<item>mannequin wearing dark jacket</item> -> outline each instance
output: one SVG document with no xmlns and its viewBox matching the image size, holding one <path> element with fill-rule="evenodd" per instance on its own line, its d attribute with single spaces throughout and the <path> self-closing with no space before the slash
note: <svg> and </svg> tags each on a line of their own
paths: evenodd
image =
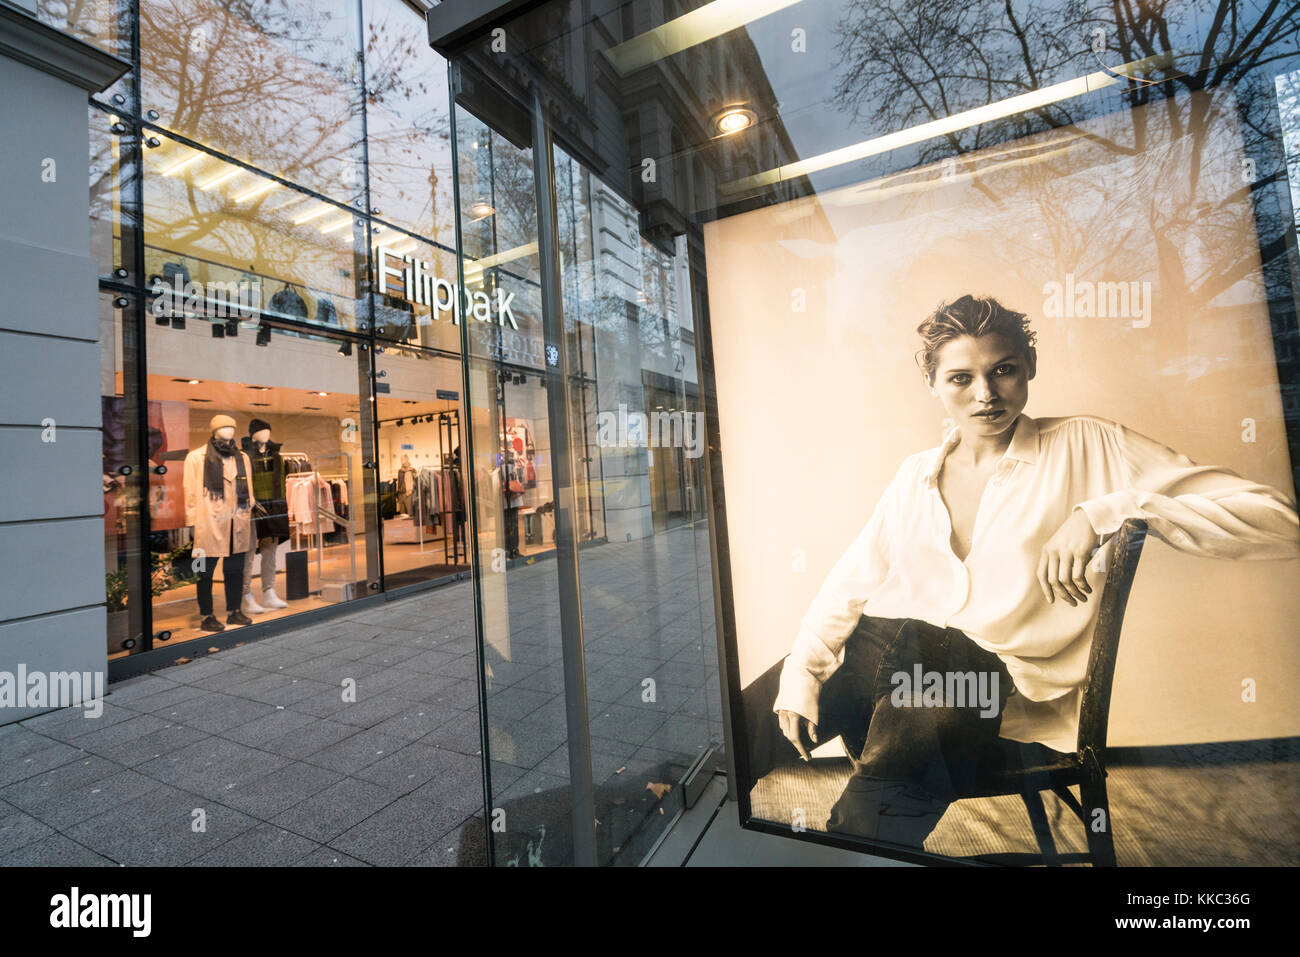
<svg viewBox="0 0 1300 957">
<path fill-rule="evenodd" d="M 246 613 L 259 614 L 270 608 L 284 608 L 288 605 L 275 592 L 277 545 L 290 537 L 284 463 L 280 453 L 281 445 L 270 440 L 271 426 L 263 420 L 253 419 L 249 426 L 249 436 L 243 440 L 243 447 L 251 462 L 251 481 L 258 507 L 255 511 L 253 541 L 245 562 L 243 586 L 243 605 Z M 260 552 L 262 596 L 260 603 L 252 592 L 253 556 Z"/>
</svg>

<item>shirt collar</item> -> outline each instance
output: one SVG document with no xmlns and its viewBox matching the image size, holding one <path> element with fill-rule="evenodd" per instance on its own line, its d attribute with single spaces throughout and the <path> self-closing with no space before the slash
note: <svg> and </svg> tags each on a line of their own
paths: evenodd
<svg viewBox="0 0 1300 957">
<path fill-rule="evenodd" d="M 1039 429 L 1034 419 L 1022 413 L 1018 417 L 1012 439 L 998 466 L 1000 471 L 1006 471 L 1015 460 L 1034 465 L 1037 461 L 1039 446 Z M 930 467 L 925 477 L 926 485 L 932 488 L 937 487 L 938 478 L 944 462 L 949 454 L 959 441 L 959 430 L 955 425 L 946 436 L 940 448 L 936 450 Z"/>
</svg>

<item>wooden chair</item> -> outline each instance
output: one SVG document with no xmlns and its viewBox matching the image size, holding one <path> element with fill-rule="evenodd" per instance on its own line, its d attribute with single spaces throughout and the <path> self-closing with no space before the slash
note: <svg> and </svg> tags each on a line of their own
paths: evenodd
<svg viewBox="0 0 1300 957">
<path fill-rule="evenodd" d="M 1005 863 L 1042 863 L 1048 866 L 1084 862 L 1099 866 L 1116 866 L 1113 829 L 1106 788 L 1106 745 L 1109 710 L 1116 659 L 1124 615 L 1148 526 L 1143 520 L 1128 519 L 1117 532 L 1100 603 L 1082 696 L 1076 753 L 1066 754 L 1038 745 L 1026 745 L 1004 740 L 1005 766 L 979 791 L 961 795 L 965 798 L 1018 794 L 1023 799 L 1041 854 L 1013 853 L 980 856 L 982 861 Z M 1088 853 L 1058 854 L 1040 793 L 1049 788 L 1075 813 L 1084 826 Z M 1075 784 L 1081 789 L 1079 799 L 1068 789 Z"/>
</svg>

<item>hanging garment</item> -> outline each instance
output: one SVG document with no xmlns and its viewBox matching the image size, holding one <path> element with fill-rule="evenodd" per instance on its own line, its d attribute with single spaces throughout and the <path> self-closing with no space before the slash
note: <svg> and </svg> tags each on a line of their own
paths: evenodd
<svg viewBox="0 0 1300 957">
<path fill-rule="evenodd" d="M 300 526 L 300 532 L 304 533 L 316 530 L 316 508 L 317 502 L 327 507 L 332 503 L 332 494 L 329 484 L 316 472 L 291 474 L 287 480 L 287 497 L 289 518 L 292 524 Z M 319 529 L 322 534 L 334 531 L 334 522 L 327 517 L 319 516 Z"/>
</svg>

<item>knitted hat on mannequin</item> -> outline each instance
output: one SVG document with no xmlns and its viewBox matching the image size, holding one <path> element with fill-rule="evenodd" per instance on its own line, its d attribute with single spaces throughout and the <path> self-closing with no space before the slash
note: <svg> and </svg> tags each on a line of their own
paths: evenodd
<svg viewBox="0 0 1300 957">
<path fill-rule="evenodd" d="M 271 431 L 271 425 L 263 420 L 255 418 L 249 423 L 248 433 L 250 437 L 263 430 L 267 431 Z"/>
<path fill-rule="evenodd" d="M 224 427 L 235 428 L 237 424 L 234 418 L 224 414 L 219 414 L 212 417 L 209 424 L 210 432 L 214 433 L 219 429 Z"/>
</svg>

